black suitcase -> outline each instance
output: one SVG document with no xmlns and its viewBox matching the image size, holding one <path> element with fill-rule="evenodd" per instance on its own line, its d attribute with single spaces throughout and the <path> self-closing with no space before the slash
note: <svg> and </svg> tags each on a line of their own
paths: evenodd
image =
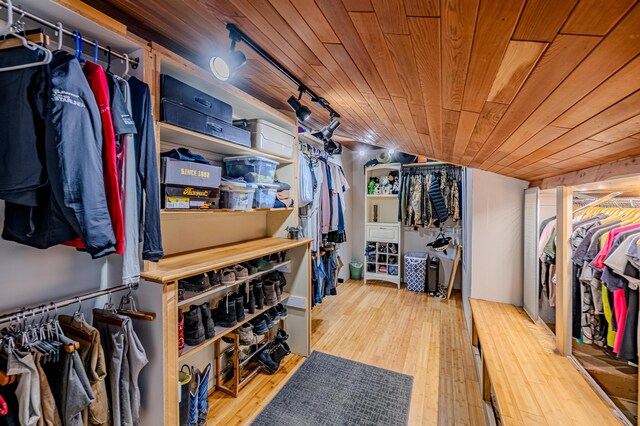
<svg viewBox="0 0 640 426">
<path fill-rule="evenodd" d="M 161 100 L 167 100 L 187 108 L 191 109 L 232 125 L 232 107 L 228 104 L 193 87 L 186 84 L 170 76 L 162 74 L 161 77 Z"/>
<path fill-rule="evenodd" d="M 430 256 L 428 264 L 427 273 L 427 293 L 434 295 L 439 291 L 439 279 L 440 259 L 435 256 Z"/>
<path fill-rule="evenodd" d="M 174 125 L 190 130 L 219 138 L 230 142 L 249 147 L 251 147 L 251 133 L 215 118 L 172 102 L 164 98 L 161 102 L 161 113 L 162 121 Z"/>
</svg>

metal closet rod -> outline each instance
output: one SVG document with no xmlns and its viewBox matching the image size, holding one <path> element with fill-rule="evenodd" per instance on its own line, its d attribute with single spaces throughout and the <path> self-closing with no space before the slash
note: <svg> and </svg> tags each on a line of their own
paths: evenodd
<svg viewBox="0 0 640 426">
<path fill-rule="evenodd" d="M 58 25 L 50 22 L 25 10 L 19 6 L 13 6 L 13 11 L 21 15 L 50 28 L 51 29 L 58 31 Z M 139 57 L 131 58 L 132 57 L 127 58 L 123 54 L 115 52 L 112 49 L 111 54 L 114 57 L 124 61 L 128 60 L 132 68 L 135 69 L 138 67 L 140 61 Z M 75 41 L 75 34 L 69 30 L 62 28 L 62 33 L 74 39 Z M 93 41 L 82 37 L 82 42 L 95 47 L 96 45 Z M 98 48 L 106 54 L 110 53 L 107 47 L 98 44 Z M 2 0 L 0 0 L 0 5 L 8 9 L 8 3 Z"/>
<path fill-rule="evenodd" d="M 573 211 L 574 215 L 590 207 L 592 207 L 603 203 L 622 194 L 624 192 L 622 192 L 616 191 L 618 192 L 613 192 L 607 195 L 589 203 L 584 206 L 577 209 Z"/>
<path fill-rule="evenodd" d="M 62 301 L 48 303 L 50 304 L 35 306 L 37 307 L 23 308 L 14 312 L 0 316 L 0 325 L 13 321 L 20 317 L 20 318 L 33 316 L 56 310 L 73 304 L 77 304 L 87 300 L 93 299 L 114 293 L 129 289 L 137 289 L 138 283 L 133 284 L 125 284 L 103 290 L 93 292 L 67 299 Z"/>
</svg>

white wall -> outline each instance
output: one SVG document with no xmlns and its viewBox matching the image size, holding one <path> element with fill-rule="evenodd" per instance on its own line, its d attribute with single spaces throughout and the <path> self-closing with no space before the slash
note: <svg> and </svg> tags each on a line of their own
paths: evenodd
<svg viewBox="0 0 640 426">
<path fill-rule="evenodd" d="M 341 164 L 345 173 L 345 176 L 351 188 L 345 195 L 345 205 L 346 209 L 345 218 L 345 225 L 347 236 L 347 242 L 340 244 L 339 254 L 344 265 L 339 274 L 339 278 L 346 280 L 350 278 L 349 271 L 349 263 L 353 258 L 354 245 L 353 240 L 358 232 L 357 225 L 354 228 L 353 201 L 353 195 L 358 192 L 358 187 L 354 187 L 353 180 L 353 162 L 357 153 L 343 147 L 343 151 L 337 163 Z"/>
<path fill-rule="evenodd" d="M 529 186 L 527 182 L 484 171 L 474 169 L 469 172 L 471 176 L 470 203 L 470 229 L 471 237 L 468 243 L 471 279 L 471 287 L 470 296 L 473 298 L 513 304 L 521 307 L 523 300 L 522 276 L 523 272 L 523 220 L 524 190 Z"/>
</svg>

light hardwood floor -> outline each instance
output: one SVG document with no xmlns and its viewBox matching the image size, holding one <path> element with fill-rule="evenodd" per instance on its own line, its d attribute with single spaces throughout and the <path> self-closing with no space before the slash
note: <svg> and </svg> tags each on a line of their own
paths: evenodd
<svg viewBox="0 0 640 426">
<path fill-rule="evenodd" d="M 360 281 L 350 281 L 338 287 L 338 296 L 325 298 L 322 304 L 313 309 L 313 324 L 312 349 L 414 376 L 409 425 L 479 425 L 484 424 L 479 384 L 474 366 L 469 336 L 466 330 L 461 299 L 455 292 L 451 300 L 442 301 L 426 295 L 409 292 L 404 288 L 399 291 L 391 284 L 369 284 L 365 287 Z M 301 357 L 291 356 L 275 376 L 259 375 L 243 389 L 238 398 L 232 398 L 218 391 L 210 397 L 211 411 L 208 424 L 215 425 L 249 424 L 305 359 Z"/>
</svg>

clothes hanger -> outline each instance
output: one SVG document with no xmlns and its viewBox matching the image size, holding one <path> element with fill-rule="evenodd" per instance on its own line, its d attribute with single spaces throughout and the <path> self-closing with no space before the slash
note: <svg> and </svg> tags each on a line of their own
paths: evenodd
<svg viewBox="0 0 640 426">
<path fill-rule="evenodd" d="M 138 319 L 148 321 L 152 321 L 156 319 L 156 313 L 152 312 L 146 312 L 138 311 L 136 307 L 134 298 L 133 298 L 130 290 L 126 295 L 122 297 L 117 312 L 118 314 L 127 316 L 134 319 Z M 131 309 L 124 309 L 128 307 Z"/>
<path fill-rule="evenodd" d="M 130 69 L 129 58 L 128 54 L 125 53 L 123 54 L 125 66 L 125 70 L 122 76 L 122 78 L 127 79 L 131 76 L 128 75 Z"/>
<path fill-rule="evenodd" d="M 110 74 L 110 70 L 112 58 L 112 50 L 111 46 L 108 45 L 107 48 L 107 68 L 105 72 Z"/>
<path fill-rule="evenodd" d="M 15 30 L 13 20 L 13 6 L 11 0 L 7 0 L 7 9 L 8 13 L 7 24 L 2 32 L 3 33 L 8 32 L 12 36 L 18 39 L 22 42 L 22 46 L 33 51 L 39 50 L 44 52 L 45 56 L 43 60 L 25 64 L 10 66 L 11 67 L 0 68 L 0 72 L 17 70 L 29 68 L 47 64 L 51 62 L 53 56 L 51 51 L 45 47 L 31 41 L 21 35 Z"/>
<path fill-rule="evenodd" d="M 58 38 L 57 43 L 57 50 L 62 50 L 63 44 L 63 37 L 64 35 L 63 30 L 63 26 L 61 22 L 57 22 L 57 34 Z"/>
<path fill-rule="evenodd" d="M 74 31 L 75 43 L 75 56 L 78 61 L 82 64 L 86 62 L 82 57 L 82 36 L 80 32 L 76 31 Z"/>
<path fill-rule="evenodd" d="M 99 44 L 97 39 L 94 39 L 93 41 L 94 45 L 94 49 L 93 62 L 98 65 Z"/>
</svg>

